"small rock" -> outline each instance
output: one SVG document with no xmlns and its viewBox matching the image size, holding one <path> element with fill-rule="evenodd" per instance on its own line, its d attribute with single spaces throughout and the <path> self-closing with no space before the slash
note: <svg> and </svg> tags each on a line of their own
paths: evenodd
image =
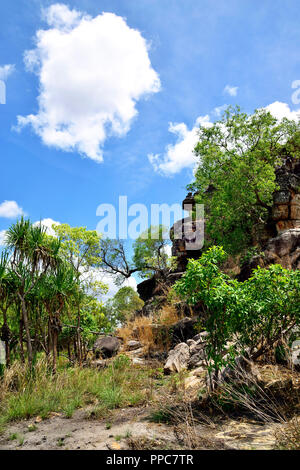
<svg viewBox="0 0 300 470">
<path fill-rule="evenodd" d="M 136 350 L 142 347 L 142 344 L 139 342 L 141 341 L 131 340 L 129 341 L 128 341 L 126 346 L 129 351 Z"/>
</svg>

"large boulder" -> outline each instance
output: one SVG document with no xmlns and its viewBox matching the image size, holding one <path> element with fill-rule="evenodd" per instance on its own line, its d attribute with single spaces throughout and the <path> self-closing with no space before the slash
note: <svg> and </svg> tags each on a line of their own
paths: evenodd
<svg viewBox="0 0 300 470">
<path fill-rule="evenodd" d="M 174 349 L 170 350 L 166 363 L 164 367 L 164 373 L 167 375 L 173 372 L 180 372 L 187 369 L 188 362 L 190 357 L 189 346 L 185 343 L 178 343 Z"/>
<path fill-rule="evenodd" d="M 265 259 L 265 264 L 269 265 L 274 263 L 281 264 L 284 268 L 289 269 L 300 269 L 300 228 L 293 228 L 280 234 L 276 237 L 270 240 L 268 244 L 264 253 Z"/>
<path fill-rule="evenodd" d="M 289 229 L 280 233 L 277 236 L 270 239 L 261 255 L 257 255 L 251 258 L 251 260 L 247 262 L 242 266 L 240 274 L 238 276 L 238 281 L 244 281 L 250 277 L 254 269 L 258 267 L 267 267 L 272 264 L 279 264 L 286 269 L 294 270 L 295 269 L 300 269 L 300 227 Z"/>
<path fill-rule="evenodd" d="M 120 342 L 118 338 L 110 336 L 106 336 L 108 337 L 99 337 L 95 342 L 93 347 L 93 351 L 97 359 L 101 356 L 103 358 L 108 358 L 112 357 L 117 354 L 120 348 Z"/>
<path fill-rule="evenodd" d="M 137 291 L 141 299 L 145 302 L 149 300 L 153 297 L 156 286 L 157 288 L 157 284 L 156 277 L 154 276 L 149 279 L 147 279 L 143 281 L 137 285 Z"/>
</svg>

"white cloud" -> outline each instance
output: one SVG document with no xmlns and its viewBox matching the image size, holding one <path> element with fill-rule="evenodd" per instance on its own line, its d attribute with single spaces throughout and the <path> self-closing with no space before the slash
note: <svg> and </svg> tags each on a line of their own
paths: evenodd
<svg viewBox="0 0 300 470">
<path fill-rule="evenodd" d="M 170 245 L 164 245 L 163 250 L 164 254 L 165 252 L 167 256 L 170 257 L 172 256 L 172 246 Z"/>
<path fill-rule="evenodd" d="M 70 10 L 68 6 L 63 4 L 54 4 L 47 8 L 43 9 L 43 19 L 47 22 L 49 26 L 60 29 L 66 29 L 70 28 L 79 23 L 83 15 L 75 9 Z M 86 19 L 90 19 L 90 16 L 85 15 Z"/>
<path fill-rule="evenodd" d="M 7 218 L 15 218 L 19 216 L 24 215 L 24 212 L 22 208 L 18 205 L 16 201 L 4 201 L 4 202 L 0 204 L 0 217 Z"/>
<path fill-rule="evenodd" d="M 198 132 L 200 125 L 203 126 L 208 127 L 212 125 L 208 115 L 198 117 L 193 128 L 190 131 L 184 123 L 175 124 L 170 123 L 168 131 L 178 136 L 177 142 L 173 145 L 168 145 L 163 156 L 159 154 L 154 155 L 149 153 L 148 158 L 155 170 L 162 174 L 170 176 L 179 172 L 184 168 L 194 168 L 196 161 L 196 157 L 193 152 L 193 151 L 198 139 Z"/>
<path fill-rule="evenodd" d="M 153 166 L 154 170 L 166 176 L 171 176 L 179 172 L 185 168 L 195 168 L 196 160 L 193 150 L 198 139 L 197 131 L 199 126 L 210 127 L 212 124 L 213 119 L 208 115 L 198 118 L 192 130 L 188 130 L 186 124 L 182 123 L 169 125 L 169 132 L 176 134 L 179 137 L 177 143 L 173 145 L 171 144 L 167 146 L 164 154 L 149 154 L 148 159 Z M 285 117 L 291 120 L 300 121 L 300 109 L 292 111 L 287 103 L 275 101 L 277 102 L 272 103 L 264 108 L 268 111 L 275 117 L 280 120 Z M 219 118 L 228 105 L 224 105 L 213 109 L 212 114 Z"/>
<path fill-rule="evenodd" d="M 3 246 L 4 245 L 4 241 L 6 233 L 6 230 L 2 230 L 1 232 L 0 230 L 0 246 Z"/>
<path fill-rule="evenodd" d="M 39 110 L 36 115 L 18 116 L 18 129 L 29 124 L 41 138 L 44 144 L 68 151 L 76 151 L 98 162 L 103 160 L 103 145 L 108 136 L 124 136 L 130 128 L 133 118 L 137 115 L 136 102 L 144 96 L 160 91 L 160 78 L 152 67 L 148 53 L 148 44 L 139 31 L 129 27 L 124 19 L 112 13 L 103 13 L 93 18 L 75 10 L 70 10 L 66 5 L 56 4 L 44 11 L 44 17 L 48 23 L 50 29 L 37 31 L 35 49 L 26 52 L 24 58 L 28 70 L 33 71 L 38 74 L 40 85 L 40 94 L 38 98 Z"/>
<path fill-rule="evenodd" d="M 60 222 L 54 221 L 53 219 L 49 218 L 45 218 L 40 221 L 38 221 L 33 224 L 33 226 L 38 226 L 41 222 L 41 225 L 45 228 L 46 234 L 52 236 L 56 236 L 56 234 L 53 228 L 51 227 L 54 225 L 60 225 Z"/>
<path fill-rule="evenodd" d="M 119 286 L 115 284 L 115 276 L 104 272 L 98 269 L 92 268 L 89 273 L 83 274 L 84 278 L 89 279 L 89 281 L 98 281 L 102 282 L 108 286 L 108 291 L 105 295 L 101 295 L 100 301 L 101 300 L 105 301 L 114 296 L 121 287 L 128 286 L 132 287 L 136 292 L 137 288 L 137 284 L 136 279 L 132 276 L 128 279 L 125 280 L 123 284 Z"/>
<path fill-rule="evenodd" d="M 228 107 L 228 106 L 229 105 L 225 104 L 223 105 L 222 105 L 218 107 L 214 108 L 213 112 L 218 118 L 222 117 L 223 114 Z"/>
<path fill-rule="evenodd" d="M 0 80 L 4 80 L 4 81 L 12 74 L 15 69 L 15 66 L 12 64 L 6 64 L 8 65 L 0 66 Z"/>
<path fill-rule="evenodd" d="M 225 93 L 230 95 L 231 96 L 237 96 L 238 88 L 239 87 L 229 86 L 231 85 L 226 85 L 223 91 Z"/>
<path fill-rule="evenodd" d="M 298 121 L 300 118 L 300 109 L 298 110 L 292 111 L 287 103 L 277 101 L 265 107 L 266 110 L 270 112 L 273 116 L 279 120 L 281 120 L 285 117 L 289 119 L 289 120 L 293 120 Z"/>
</svg>

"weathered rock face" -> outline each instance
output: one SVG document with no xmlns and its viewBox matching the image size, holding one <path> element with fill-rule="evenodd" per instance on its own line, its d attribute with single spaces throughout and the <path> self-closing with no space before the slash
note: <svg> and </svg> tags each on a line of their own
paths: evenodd
<svg viewBox="0 0 300 470">
<path fill-rule="evenodd" d="M 177 268 L 179 272 L 184 272 L 186 268 L 189 259 L 192 258 L 196 259 L 200 257 L 202 245 L 198 238 L 195 235 L 196 231 L 203 230 L 204 228 L 204 222 L 202 219 L 196 220 L 192 220 L 188 217 L 176 222 L 170 230 L 170 237 L 172 240 L 172 256 L 177 257 Z M 190 212 L 190 215 L 195 206 L 195 201 L 193 193 L 189 193 L 182 203 L 182 208 Z"/>
<path fill-rule="evenodd" d="M 279 189 L 273 193 L 273 203 L 272 216 L 273 220 L 276 224 L 276 230 L 279 235 L 283 232 L 291 229 L 300 228 L 300 163 L 299 159 L 294 159 L 286 157 L 283 165 L 276 170 L 276 181 L 279 187 Z"/>
<path fill-rule="evenodd" d="M 189 346 L 185 343 L 180 343 L 175 346 L 175 348 L 169 351 L 168 359 L 164 367 L 164 373 L 167 375 L 173 372 L 179 372 L 187 369 L 187 365 L 190 357 Z"/>
<path fill-rule="evenodd" d="M 300 225 L 299 228 L 290 229 L 285 231 L 281 233 L 275 238 L 271 239 L 268 243 L 265 251 L 264 252 L 264 264 L 267 265 L 276 263 L 281 264 L 284 268 L 291 269 L 300 269 Z"/>
<path fill-rule="evenodd" d="M 241 282 L 249 277 L 254 269 L 259 266 L 266 267 L 272 264 L 279 264 L 288 269 L 300 269 L 300 160 L 286 157 L 284 165 L 276 170 L 276 181 L 279 186 L 278 190 L 273 193 L 272 221 L 275 227 L 275 233 L 273 236 L 261 237 L 259 241 L 263 248 L 263 255 L 254 257 L 242 267 L 238 278 Z M 264 229 L 265 236 L 268 231 Z"/>
<path fill-rule="evenodd" d="M 110 336 L 106 337 L 104 337 L 98 338 L 95 342 L 93 347 L 93 351 L 97 359 L 101 356 L 103 359 L 108 358 L 115 356 L 113 355 L 116 355 L 120 348 L 120 342 L 118 338 Z"/>
<path fill-rule="evenodd" d="M 195 335 L 196 331 L 195 330 L 195 326 L 199 319 L 198 317 L 188 318 L 190 317 L 185 317 L 174 325 L 173 324 L 171 335 L 172 333 L 172 343 L 175 344 L 181 342 L 185 342 L 190 339 L 192 339 Z"/>
</svg>

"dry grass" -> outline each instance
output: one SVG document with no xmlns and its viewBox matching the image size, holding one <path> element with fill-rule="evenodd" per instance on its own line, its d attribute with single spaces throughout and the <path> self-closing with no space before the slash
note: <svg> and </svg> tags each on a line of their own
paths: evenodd
<svg viewBox="0 0 300 470">
<path fill-rule="evenodd" d="M 184 385 L 184 375 L 177 374 L 177 381 L 174 377 L 160 394 L 159 401 L 156 408 L 149 417 L 150 421 L 158 423 L 164 423 L 173 427 L 174 436 L 181 449 L 195 449 L 199 450 L 208 449 L 224 449 L 224 443 L 220 440 L 209 437 L 214 435 L 215 425 L 210 416 L 206 413 L 202 413 L 195 407 L 195 403 L 188 399 Z"/>
<path fill-rule="evenodd" d="M 121 337 L 125 344 L 131 340 L 139 340 L 145 349 L 145 352 L 149 350 L 154 344 L 153 330 L 152 325 L 153 323 L 150 317 L 143 316 L 141 317 L 137 317 L 133 320 L 128 322 L 127 324 L 118 330 L 117 335 Z"/>
<path fill-rule="evenodd" d="M 215 407 L 226 414 L 231 412 L 238 413 L 242 412 L 253 417 L 258 421 L 265 423 L 269 423 L 273 422 L 284 423 L 292 416 L 299 405 L 299 392 L 295 386 L 293 373 L 286 369 L 272 365 L 264 365 L 260 366 L 257 364 L 249 370 L 239 367 L 232 369 L 232 378 L 220 383 L 216 389 L 210 396 L 210 400 Z"/>
<path fill-rule="evenodd" d="M 275 434 L 276 440 L 276 449 L 281 450 L 300 450 L 300 418 L 296 417 L 282 426 L 280 428 Z"/>
<path fill-rule="evenodd" d="M 145 356 L 154 351 L 163 351 L 168 350 L 170 343 L 170 339 L 168 336 L 168 332 L 167 325 L 163 325 L 154 323 L 151 317 L 141 316 L 143 317 L 136 317 L 133 321 L 129 322 L 123 327 L 118 330 L 117 335 L 122 338 L 125 344 L 130 340 L 138 340 L 142 345 L 144 350 Z"/>
<path fill-rule="evenodd" d="M 185 317 L 184 312 L 178 311 L 178 310 L 175 306 L 175 305 L 170 304 L 166 304 L 160 311 L 158 315 L 158 322 L 164 325 L 169 326 L 170 326 L 177 322 L 181 319 Z"/>
</svg>

